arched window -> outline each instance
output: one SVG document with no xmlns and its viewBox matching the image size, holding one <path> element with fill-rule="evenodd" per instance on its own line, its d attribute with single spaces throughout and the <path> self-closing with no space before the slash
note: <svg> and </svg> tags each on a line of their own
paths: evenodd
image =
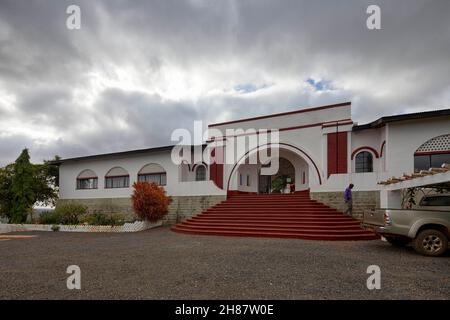
<svg viewBox="0 0 450 320">
<path fill-rule="evenodd" d="M 138 175 L 138 181 L 141 182 L 152 182 L 156 184 L 161 186 L 165 186 L 167 178 L 166 177 L 166 172 L 163 167 L 158 164 L 154 163 L 153 163 L 145 165 L 139 172 Z"/>
<path fill-rule="evenodd" d="M 373 170 L 373 157 L 371 153 L 367 151 L 363 151 L 359 153 L 358 153 L 355 158 L 355 173 L 372 172 Z"/>
<path fill-rule="evenodd" d="M 128 188 L 129 186 L 129 175 L 127 171 L 121 167 L 117 167 L 110 169 L 106 175 L 105 176 L 105 188 Z"/>
<path fill-rule="evenodd" d="M 450 134 L 446 134 L 433 138 L 429 140 L 423 144 L 415 151 L 414 158 L 414 165 L 415 171 L 423 170 L 427 170 L 432 167 L 441 167 L 445 163 L 450 163 Z"/>
<path fill-rule="evenodd" d="M 198 165 L 196 169 L 196 181 L 205 181 L 206 179 L 206 167 L 203 165 Z"/>
<path fill-rule="evenodd" d="M 98 178 L 94 171 L 87 169 L 81 172 L 77 177 L 76 186 L 77 189 L 97 189 L 98 185 Z"/>
</svg>

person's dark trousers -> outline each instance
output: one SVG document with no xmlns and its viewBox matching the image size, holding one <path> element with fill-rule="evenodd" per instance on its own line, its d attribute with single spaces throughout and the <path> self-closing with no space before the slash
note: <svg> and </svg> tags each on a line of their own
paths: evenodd
<svg viewBox="0 0 450 320">
<path fill-rule="evenodd" d="M 352 199 L 345 201 L 345 202 L 347 206 L 347 210 L 346 208 L 345 214 L 349 216 L 352 216 L 352 210 L 353 208 Z"/>
</svg>

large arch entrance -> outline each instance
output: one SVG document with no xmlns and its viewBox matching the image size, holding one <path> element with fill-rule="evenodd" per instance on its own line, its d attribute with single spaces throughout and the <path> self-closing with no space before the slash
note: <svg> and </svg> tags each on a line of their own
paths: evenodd
<svg viewBox="0 0 450 320">
<path fill-rule="evenodd" d="M 309 189 L 309 182 L 310 170 L 315 171 L 315 167 L 311 168 L 307 160 L 294 150 L 283 148 L 279 148 L 279 162 L 278 171 L 274 174 L 264 176 L 262 168 L 271 164 L 269 163 L 261 163 L 259 160 L 257 164 L 248 164 L 246 160 L 248 159 L 249 155 L 238 163 L 234 172 L 232 171 L 228 182 L 229 190 L 236 190 L 240 192 L 261 193 L 259 194 L 270 193 L 285 193 Z"/>
</svg>

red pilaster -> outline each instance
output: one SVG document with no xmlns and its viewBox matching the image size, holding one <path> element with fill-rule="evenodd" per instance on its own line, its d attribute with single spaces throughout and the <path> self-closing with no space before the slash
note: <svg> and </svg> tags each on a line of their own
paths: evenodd
<svg viewBox="0 0 450 320">
<path fill-rule="evenodd" d="M 327 134 L 327 153 L 328 173 L 328 177 L 332 174 L 339 173 L 347 173 L 347 132 L 339 132 L 335 133 L 331 133 Z"/>
<path fill-rule="evenodd" d="M 219 188 L 223 189 L 223 159 L 224 161 L 223 147 L 218 147 L 214 149 L 213 149 L 211 153 L 211 156 L 215 158 L 215 162 L 214 163 L 210 165 L 210 180 L 214 181 L 214 182 Z"/>
</svg>

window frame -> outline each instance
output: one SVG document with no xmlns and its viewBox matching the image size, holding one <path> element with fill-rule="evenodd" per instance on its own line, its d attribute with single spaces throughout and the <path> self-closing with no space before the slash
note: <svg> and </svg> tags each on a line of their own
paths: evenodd
<svg viewBox="0 0 450 320">
<path fill-rule="evenodd" d="M 420 202 L 420 206 L 423 206 L 428 207 L 426 206 L 434 207 L 432 206 L 441 207 L 445 207 L 450 205 L 450 197 L 449 195 L 433 195 L 431 196 L 424 196 L 421 200 Z M 429 199 L 434 199 L 436 198 L 443 198 L 448 199 L 449 203 L 449 204 L 423 204 Z"/>
<path fill-rule="evenodd" d="M 374 172 L 374 156 L 371 152 L 366 150 L 362 150 L 355 155 L 354 162 L 354 167 L 355 173 L 369 173 Z M 365 155 L 366 154 L 370 156 L 370 158 L 365 156 L 362 160 L 362 170 L 359 169 L 358 166 L 359 159 L 358 159 L 361 155 Z M 371 159 L 370 160 L 370 166 L 367 165 L 365 160 Z"/>
<path fill-rule="evenodd" d="M 207 170 L 205 165 L 198 165 L 195 170 L 195 181 L 206 181 L 207 179 Z M 203 169 L 204 171 L 204 178 L 202 179 L 198 179 L 198 171 L 199 169 Z"/>
<path fill-rule="evenodd" d="M 138 182 L 153 182 L 157 184 L 159 186 L 166 186 L 167 184 L 167 173 L 165 172 L 156 172 L 154 173 L 142 173 L 138 174 Z M 142 177 L 146 177 L 144 176 L 159 176 L 159 182 L 157 183 L 154 181 L 141 180 Z M 161 178 L 164 176 L 164 179 Z M 164 184 L 163 182 L 164 180 Z"/>
<path fill-rule="evenodd" d="M 105 176 L 105 186 L 104 184 L 105 189 L 112 189 L 129 188 L 130 186 L 130 178 L 129 174 L 127 175 L 108 176 Z M 108 180 L 111 179 L 116 179 L 118 178 L 126 178 L 126 183 L 122 186 L 114 186 L 114 183 L 112 183 L 112 186 L 108 186 Z"/>
<path fill-rule="evenodd" d="M 87 177 L 85 178 L 77 178 L 76 181 L 76 190 L 91 190 L 98 189 L 98 177 Z M 80 182 L 85 180 L 93 180 L 93 187 L 83 188 L 81 186 Z"/>
<path fill-rule="evenodd" d="M 435 166 L 433 166 L 433 156 L 442 156 L 444 155 L 450 157 L 450 151 L 438 151 L 434 152 L 418 152 L 414 154 L 414 171 L 427 170 L 428 170 L 432 167 L 438 167 L 441 165 Z M 416 168 L 416 157 L 419 158 L 426 159 L 429 166 L 428 168 Z"/>
</svg>

